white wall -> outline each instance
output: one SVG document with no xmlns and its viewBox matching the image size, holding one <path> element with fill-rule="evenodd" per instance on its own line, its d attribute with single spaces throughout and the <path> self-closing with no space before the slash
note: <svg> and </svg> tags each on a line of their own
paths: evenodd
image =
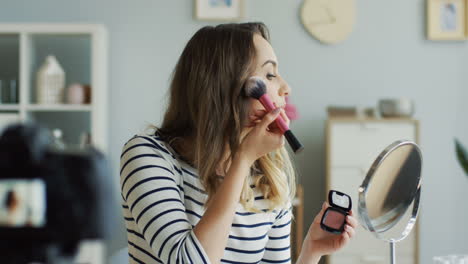
<svg viewBox="0 0 468 264">
<path fill-rule="evenodd" d="M 357 105 L 375 105 L 379 98 L 406 96 L 414 99 L 417 107 L 416 118 L 421 119 L 421 143 L 425 160 L 421 221 L 421 263 L 430 263 L 433 255 L 468 252 L 467 206 L 460 202 L 467 199 L 468 177 L 464 176 L 455 159 L 453 147 L 453 135 L 459 135 L 468 146 L 468 125 L 465 117 L 468 113 L 468 75 L 466 71 L 468 64 L 468 42 L 437 43 L 425 40 L 425 8 L 423 0 L 378 0 L 374 1 L 358 0 L 358 15 L 355 31 L 346 42 L 336 46 L 324 46 L 308 35 L 301 25 L 298 16 L 301 1 L 267 0 L 246 1 L 246 20 L 264 22 L 270 27 L 273 45 L 279 59 L 281 72 L 293 88 L 292 100 L 300 111 L 301 119 L 293 123 L 292 128 L 305 144 L 306 149 L 296 160 L 306 192 L 306 223 L 310 223 L 320 207 L 324 193 L 324 133 L 325 107 L 330 104 Z M 110 35 L 110 123 L 109 140 L 112 160 L 116 175 L 121 146 L 127 139 L 150 123 L 161 121 L 169 76 L 186 42 L 197 29 L 207 23 L 192 20 L 193 0 L 137 0 L 133 1 L 89 0 L 71 1 L 49 0 L 36 1 L 20 0 L 0 0 L 0 22 L 82 22 L 103 23 L 108 27 Z M 122 230 L 111 243 L 111 249 L 115 250 L 125 245 L 124 223 L 120 222 L 115 230 Z"/>
</svg>

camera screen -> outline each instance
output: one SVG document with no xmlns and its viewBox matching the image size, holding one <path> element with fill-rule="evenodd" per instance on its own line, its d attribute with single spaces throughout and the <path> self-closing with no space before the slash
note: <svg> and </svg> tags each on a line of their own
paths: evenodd
<svg viewBox="0 0 468 264">
<path fill-rule="evenodd" d="M 28 180 L 10 179 L 2 179 L 0 182 L 0 227 L 15 227 L 19 228 L 24 227 L 42 227 L 45 225 L 46 205 L 46 196 L 45 183 L 39 179 Z"/>
</svg>

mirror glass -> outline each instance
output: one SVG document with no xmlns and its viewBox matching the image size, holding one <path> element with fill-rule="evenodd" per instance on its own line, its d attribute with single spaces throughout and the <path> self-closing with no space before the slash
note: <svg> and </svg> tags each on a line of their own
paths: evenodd
<svg viewBox="0 0 468 264">
<path fill-rule="evenodd" d="M 362 225 L 380 239 L 395 242 L 402 240 L 409 234 L 415 223 L 419 206 L 419 200 L 421 189 L 421 179 L 422 157 L 420 149 L 414 142 L 408 141 L 397 141 L 390 145 L 380 154 L 372 165 L 359 189 L 359 200 L 358 207 L 359 217 Z"/>
</svg>

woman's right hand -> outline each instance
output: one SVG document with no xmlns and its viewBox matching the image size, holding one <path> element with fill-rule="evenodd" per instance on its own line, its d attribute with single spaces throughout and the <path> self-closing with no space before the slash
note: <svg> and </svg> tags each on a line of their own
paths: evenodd
<svg viewBox="0 0 468 264">
<path fill-rule="evenodd" d="M 248 134 L 244 138 L 241 144 L 240 148 L 240 152 L 243 158 L 249 159 L 249 162 L 253 163 L 259 158 L 263 156 L 272 151 L 284 146 L 284 138 L 282 134 L 279 129 L 269 129 L 269 125 L 273 123 L 280 114 L 282 109 L 277 107 L 276 109 L 267 114 L 258 122 L 253 126 Z"/>
</svg>

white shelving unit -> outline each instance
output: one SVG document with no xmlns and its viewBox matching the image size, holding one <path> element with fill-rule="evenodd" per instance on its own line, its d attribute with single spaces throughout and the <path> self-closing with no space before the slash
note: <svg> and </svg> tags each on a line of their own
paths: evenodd
<svg viewBox="0 0 468 264">
<path fill-rule="evenodd" d="M 93 143 L 102 151 L 107 152 L 107 43 L 107 32 L 104 26 L 95 24 L 0 24 L 0 80 L 3 80 L 4 88 L 9 79 L 16 79 L 18 86 L 18 102 L 6 103 L 2 100 L 0 104 L 0 127 L 6 124 L 2 117 L 7 116 L 11 122 L 11 116 L 16 114 L 20 121 L 34 120 L 49 128 L 60 128 L 64 133 L 64 142 L 73 145 L 78 144 L 82 133 L 91 132 Z M 65 88 L 72 83 L 90 84 L 91 88 L 91 103 L 82 105 L 63 104 L 51 105 L 36 104 L 36 72 L 48 54 L 54 54 L 66 72 L 66 83 Z"/>
<path fill-rule="evenodd" d="M 328 118 L 326 128 L 326 195 L 332 189 L 344 192 L 351 196 L 353 204 L 353 210 L 357 219 L 358 189 L 374 160 L 385 148 L 396 140 L 407 139 L 418 143 L 419 133 L 419 122 L 413 119 L 399 118 L 386 118 L 382 119 L 372 118 L 367 119 L 351 118 Z M 376 238 L 359 224 L 356 230 L 356 235 L 347 247 L 327 257 L 327 264 L 384 264 L 389 263 L 388 244 Z M 397 245 L 397 259 L 399 264 L 412 264 L 419 263 L 418 223 L 407 238 Z"/>
<path fill-rule="evenodd" d="M 11 122 L 35 120 L 42 125 L 51 129 L 60 128 L 63 132 L 65 144 L 74 145 L 78 144 L 82 133 L 91 133 L 93 144 L 106 154 L 108 145 L 107 138 L 107 85 L 107 32 L 104 26 L 93 24 L 0 24 L 0 79 L 5 84 L 12 79 L 16 80 L 18 93 L 17 102 L 7 103 L 2 99 L 0 103 L 0 129 Z M 45 105 L 36 103 L 36 73 L 45 58 L 49 54 L 55 55 L 65 71 L 66 75 L 65 88 L 72 83 L 90 84 L 91 88 L 91 100 L 90 104 L 77 105 L 67 104 Z M 75 260 L 76 263 L 83 263 L 100 264 L 104 263 L 105 247 L 103 241 L 87 241 L 81 243 L 79 252 Z"/>
</svg>

